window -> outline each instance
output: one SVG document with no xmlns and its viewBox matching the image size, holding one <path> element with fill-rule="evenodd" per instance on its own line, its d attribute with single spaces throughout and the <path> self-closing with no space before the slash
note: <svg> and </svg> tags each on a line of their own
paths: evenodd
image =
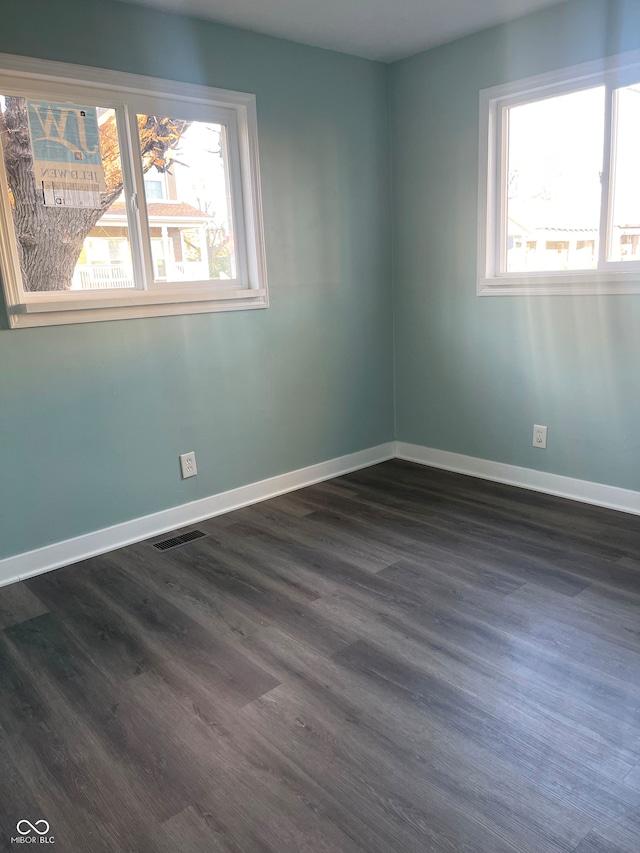
<svg viewBox="0 0 640 853">
<path fill-rule="evenodd" d="M 164 181 L 157 179 L 151 179 L 145 176 L 145 195 L 147 200 L 160 200 L 164 198 Z"/>
<path fill-rule="evenodd" d="M 12 327 L 72 323 L 132 317 L 259 308 L 268 306 L 259 185 L 255 98 L 251 95 L 0 55 L 0 257 L 7 309 Z"/>
<path fill-rule="evenodd" d="M 640 53 L 632 53 L 480 92 L 480 144 L 478 264 L 478 294 L 485 295 L 600 293 L 640 293 L 640 157 Z"/>
</svg>

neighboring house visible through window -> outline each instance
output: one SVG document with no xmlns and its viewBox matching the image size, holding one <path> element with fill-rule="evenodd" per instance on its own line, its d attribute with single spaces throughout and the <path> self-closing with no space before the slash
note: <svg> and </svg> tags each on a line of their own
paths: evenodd
<svg viewBox="0 0 640 853">
<path fill-rule="evenodd" d="M 42 325 L 129 317 L 266 307 L 267 299 L 258 166 L 254 96 L 0 55 L 0 255 L 7 304 L 11 326 Z"/>
<path fill-rule="evenodd" d="M 185 202 L 171 200 L 166 202 L 147 201 L 148 222 L 155 281 L 207 281 L 215 271 L 217 279 L 231 279 L 231 261 L 228 244 L 215 243 L 215 221 L 202 211 Z M 114 203 L 85 240 L 82 251 L 76 264 L 71 286 L 71 290 L 103 289 L 107 287 L 134 287 L 134 273 L 125 235 L 127 218 L 124 202 L 119 201 Z M 228 268 L 212 270 L 215 265 Z"/>
<path fill-rule="evenodd" d="M 481 92 L 478 292 L 482 295 L 601 293 L 640 293 L 640 156 L 640 54 L 630 54 L 505 85 Z"/>
</svg>

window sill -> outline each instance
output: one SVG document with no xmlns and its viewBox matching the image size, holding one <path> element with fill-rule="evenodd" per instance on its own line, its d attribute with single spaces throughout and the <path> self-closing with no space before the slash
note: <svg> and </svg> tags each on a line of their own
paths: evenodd
<svg viewBox="0 0 640 853">
<path fill-rule="evenodd" d="M 555 296 L 578 295 L 627 295 L 640 294 L 640 271 L 623 273 L 583 272 L 571 272 L 556 274 L 509 275 L 478 279 L 477 296 Z"/>
<path fill-rule="evenodd" d="M 96 298 L 74 299 L 71 304 L 63 305 L 61 299 L 51 298 L 50 293 L 45 300 L 40 294 L 9 311 L 9 321 L 11 328 L 19 328 L 71 324 L 151 317 L 235 311 L 269 307 L 266 290 L 244 290 L 240 291 L 219 291 L 215 296 L 207 295 L 190 296 L 189 301 L 177 301 L 169 295 L 135 293 L 116 297 L 100 295 Z"/>
</svg>

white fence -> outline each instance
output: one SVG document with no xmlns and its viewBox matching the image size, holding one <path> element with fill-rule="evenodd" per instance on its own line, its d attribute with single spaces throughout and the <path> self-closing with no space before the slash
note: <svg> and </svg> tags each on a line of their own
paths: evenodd
<svg viewBox="0 0 640 853">
<path fill-rule="evenodd" d="M 72 281 L 71 290 L 85 290 L 119 288 L 134 288 L 132 269 L 122 264 L 100 265 L 89 265 L 77 264 Z"/>
<path fill-rule="evenodd" d="M 73 275 L 71 290 L 86 290 L 118 288 L 134 288 L 133 272 L 131 268 L 123 264 L 111 264 L 99 265 L 77 264 Z M 199 281 L 208 280 L 209 274 L 206 263 L 200 262 L 166 262 L 163 266 L 164 275 L 158 275 L 159 270 L 156 269 L 156 279 L 162 281 Z"/>
</svg>

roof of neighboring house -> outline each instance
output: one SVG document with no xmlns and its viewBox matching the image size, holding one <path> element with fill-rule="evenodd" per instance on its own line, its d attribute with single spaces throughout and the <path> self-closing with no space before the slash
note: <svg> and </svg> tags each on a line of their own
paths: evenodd
<svg viewBox="0 0 640 853">
<path fill-rule="evenodd" d="M 580 236 L 589 235 L 598 235 L 598 228 L 596 227 L 589 228 L 585 227 L 564 227 L 560 225 L 551 225 L 537 228 L 536 231 L 541 231 L 541 232 L 557 234 L 561 233 L 564 234 L 568 233 L 582 235 Z"/>
<path fill-rule="evenodd" d="M 197 218 L 206 219 L 210 218 L 207 214 L 189 204 L 173 201 L 163 201 L 159 202 L 149 202 L 147 205 L 148 216 L 151 218 L 160 218 L 164 219 L 171 218 L 187 218 L 192 219 Z M 111 205 L 106 214 L 116 216 L 126 216 L 126 206 L 124 202 L 118 201 Z"/>
<path fill-rule="evenodd" d="M 528 228 L 509 216 L 510 229 L 509 227 L 509 234 L 515 234 L 519 233 L 511 226 L 517 226 L 524 235 L 533 236 L 543 233 L 547 236 L 563 236 L 575 234 L 580 237 L 597 237 L 599 229 L 597 228 L 555 226 L 553 225 Z M 622 225 L 616 224 L 612 226 L 614 231 L 619 231 L 633 233 L 640 231 L 640 225 Z"/>
</svg>

